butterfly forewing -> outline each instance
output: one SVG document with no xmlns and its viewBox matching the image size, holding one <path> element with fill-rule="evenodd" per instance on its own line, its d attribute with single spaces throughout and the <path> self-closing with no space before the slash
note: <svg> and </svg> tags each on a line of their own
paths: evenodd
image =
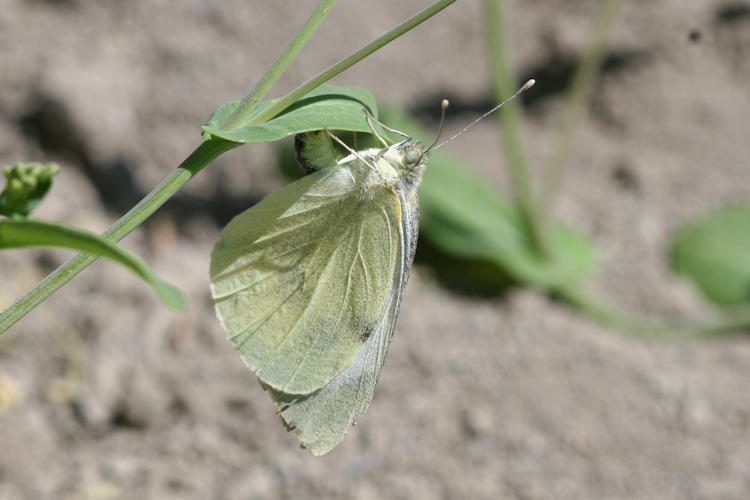
<svg viewBox="0 0 750 500">
<path fill-rule="evenodd" d="M 213 253 L 211 266 L 212 290 L 218 314 L 229 337 L 248 365 L 267 386 L 287 394 L 309 394 L 322 388 L 353 363 L 375 329 L 384 309 L 399 256 L 400 205 L 394 193 L 383 185 L 369 184 L 361 179 L 369 175 L 369 167 L 359 162 L 319 171 L 281 189 L 238 216 L 224 229 Z"/>
</svg>

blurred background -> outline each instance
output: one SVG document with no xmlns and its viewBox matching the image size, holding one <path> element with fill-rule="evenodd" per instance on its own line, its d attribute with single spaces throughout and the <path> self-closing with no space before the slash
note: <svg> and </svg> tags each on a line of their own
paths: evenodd
<svg viewBox="0 0 750 500">
<path fill-rule="evenodd" d="M 227 341 L 213 313 L 208 284 L 208 257 L 223 223 L 287 181 L 276 166 L 280 143 L 239 147 L 218 159 L 123 243 L 190 295 L 190 309 L 180 313 L 166 309 L 138 278 L 110 262 L 97 262 L 0 337 L 0 499 L 107 499 L 418 498 L 535 499 L 750 498 L 750 339 L 740 336 L 704 342 L 648 342 L 598 324 L 566 305 L 522 286 L 484 294 L 444 286 L 438 268 L 417 260 L 374 401 L 342 444 L 322 458 L 312 458 L 280 424 L 271 401 Z M 316 7 L 316 1 L 163 1 L 3 0 L 0 10 L 0 165 L 21 161 L 57 161 L 62 168 L 51 193 L 34 215 L 101 231 L 148 192 L 200 143 L 200 126 L 218 105 L 246 94 Z M 599 266 L 591 284 L 600 297 L 647 318 L 711 320 L 716 314 L 691 283 L 669 271 L 666 254 L 674 227 L 718 207 L 750 201 L 750 2 L 729 0 L 633 2 L 626 2 L 607 39 L 604 62 L 571 147 L 571 162 L 555 205 L 555 214 L 596 241 Z M 447 125 L 450 134 L 493 104 L 481 1 L 462 0 L 335 79 L 334 84 L 367 87 L 378 100 L 410 111 L 426 130 L 437 130 L 436 111 L 443 96 L 454 102 Z M 591 0 L 507 1 L 508 32 L 517 73 L 539 81 L 524 101 L 523 135 L 532 167 L 545 162 L 553 149 L 565 90 L 601 3 Z M 427 0 L 342 0 L 268 97 L 277 97 L 428 5 Z M 471 166 L 494 190 L 509 192 L 497 122 L 487 120 L 445 148 Z M 67 251 L 13 251 L 0 253 L 0 308 L 5 308 L 70 255 Z"/>
</svg>

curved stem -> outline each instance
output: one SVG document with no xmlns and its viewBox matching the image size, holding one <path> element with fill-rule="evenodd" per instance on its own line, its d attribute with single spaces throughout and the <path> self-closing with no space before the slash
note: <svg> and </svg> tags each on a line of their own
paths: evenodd
<svg viewBox="0 0 750 500">
<path fill-rule="evenodd" d="M 139 225 L 170 198 L 199 171 L 220 155 L 240 144 L 214 138 L 203 143 L 174 171 L 132 209 L 124 215 L 103 234 L 112 241 L 118 241 Z M 252 123 L 262 123 L 282 111 L 296 100 L 365 57 L 445 8 L 457 0 L 440 0 L 348 57 L 342 60 L 308 81 L 270 106 L 263 115 L 255 116 Z M 0 315 L 0 335 L 11 326 L 94 261 L 98 257 L 83 253 L 79 253 L 62 265 L 15 302 Z M 293 41 L 268 73 L 275 73 L 284 69 L 288 63 L 285 57 L 298 49 Z M 279 75 L 265 75 L 253 91 L 261 96 Z M 248 108 L 232 116 L 232 123 L 242 123 L 252 108 Z M 318 22 L 319 18 L 314 14 L 302 29 L 306 29 Z M 295 39 L 308 39 L 310 35 L 299 35 Z M 323 9 L 324 1 L 318 9 Z"/>
<path fill-rule="evenodd" d="M 253 123 L 262 123 L 269 120 L 311 91 L 340 73 L 428 19 L 455 2 L 457 0 L 439 0 L 432 5 L 400 24 L 383 35 L 325 70 L 318 75 L 308 80 L 288 94 L 277 100 L 265 111 L 254 117 Z"/>
<path fill-rule="evenodd" d="M 524 150 L 521 134 L 521 121 L 520 102 L 514 101 L 507 104 L 497 116 L 503 136 L 504 150 L 515 203 L 523 219 L 531 245 L 536 252 L 548 259 L 554 258 L 554 250 L 551 244 L 546 220 L 535 198 L 527 157 Z M 516 79 L 512 66 L 509 43 L 507 39 L 505 8 L 502 0 L 486 0 L 484 4 L 488 48 L 493 88 L 495 98 L 499 101 L 514 93 Z"/>
<path fill-rule="evenodd" d="M 558 296 L 602 324 L 629 333 L 645 340 L 658 341 L 675 341 L 717 339 L 750 331 L 750 312 L 746 311 L 744 313 L 731 316 L 713 323 L 679 323 L 657 322 L 626 314 L 605 303 L 596 299 L 587 291 L 574 286 L 560 288 L 554 291 Z"/>
<path fill-rule="evenodd" d="M 267 72 L 227 119 L 220 127 L 223 130 L 233 129 L 241 125 L 246 117 L 271 88 L 316 30 L 337 0 L 322 0 L 319 5 L 293 39 Z"/>
<path fill-rule="evenodd" d="M 599 9 L 593 30 L 589 36 L 589 40 L 583 50 L 580 62 L 563 102 L 563 108 L 556 143 L 543 179 L 541 202 L 545 214 L 551 213 L 554 202 L 560 190 L 569 161 L 574 137 L 581 116 L 585 110 L 586 100 L 590 95 L 603 60 L 607 37 L 611 31 L 614 24 L 624 3 L 624 0 L 607 0 Z"/>
<path fill-rule="evenodd" d="M 199 171 L 221 154 L 239 145 L 238 144 L 223 140 L 214 139 L 204 142 L 176 169 L 142 200 L 108 229 L 102 236 L 114 242 L 120 240 L 138 226 L 170 198 Z M 98 256 L 88 253 L 78 253 L 41 281 L 0 315 L 0 334 L 6 330 L 95 260 Z"/>
</svg>

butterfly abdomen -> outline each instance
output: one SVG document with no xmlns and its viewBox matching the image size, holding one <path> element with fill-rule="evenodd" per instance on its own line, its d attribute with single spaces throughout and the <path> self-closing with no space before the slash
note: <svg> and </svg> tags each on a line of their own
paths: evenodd
<svg viewBox="0 0 750 500">
<path fill-rule="evenodd" d="M 295 157 L 300 167 L 306 175 L 318 170 L 335 165 L 337 158 L 336 151 L 330 138 L 327 132 L 323 130 L 322 130 L 295 135 Z"/>
</svg>

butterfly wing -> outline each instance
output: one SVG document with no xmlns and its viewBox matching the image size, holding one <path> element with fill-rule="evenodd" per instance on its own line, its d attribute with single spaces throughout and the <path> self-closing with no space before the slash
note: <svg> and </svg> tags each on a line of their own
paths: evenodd
<svg viewBox="0 0 750 500">
<path fill-rule="evenodd" d="M 399 255 L 400 206 L 394 192 L 382 185 L 372 185 L 363 195 L 362 176 L 368 175 L 369 167 L 357 161 L 316 172 L 277 191 L 232 220 L 222 232 L 211 257 L 211 286 L 218 316 L 230 339 L 246 363 L 266 386 L 287 394 L 309 394 L 322 388 L 351 365 L 378 326 L 391 289 Z"/>
<path fill-rule="evenodd" d="M 325 454 L 343 440 L 349 428 L 355 421 L 358 415 L 366 410 L 372 398 L 393 333 L 409 271 L 415 253 L 418 227 L 418 201 L 415 194 L 409 198 L 399 195 L 400 203 L 404 209 L 399 229 L 400 237 L 396 267 L 385 304 L 374 331 L 354 360 L 346 369 L 322 389 L 310 395 L 300 397 L 268 389 L 279 410 L 279 414 L 286 425 L 315 456 Z"/>
</svg>

